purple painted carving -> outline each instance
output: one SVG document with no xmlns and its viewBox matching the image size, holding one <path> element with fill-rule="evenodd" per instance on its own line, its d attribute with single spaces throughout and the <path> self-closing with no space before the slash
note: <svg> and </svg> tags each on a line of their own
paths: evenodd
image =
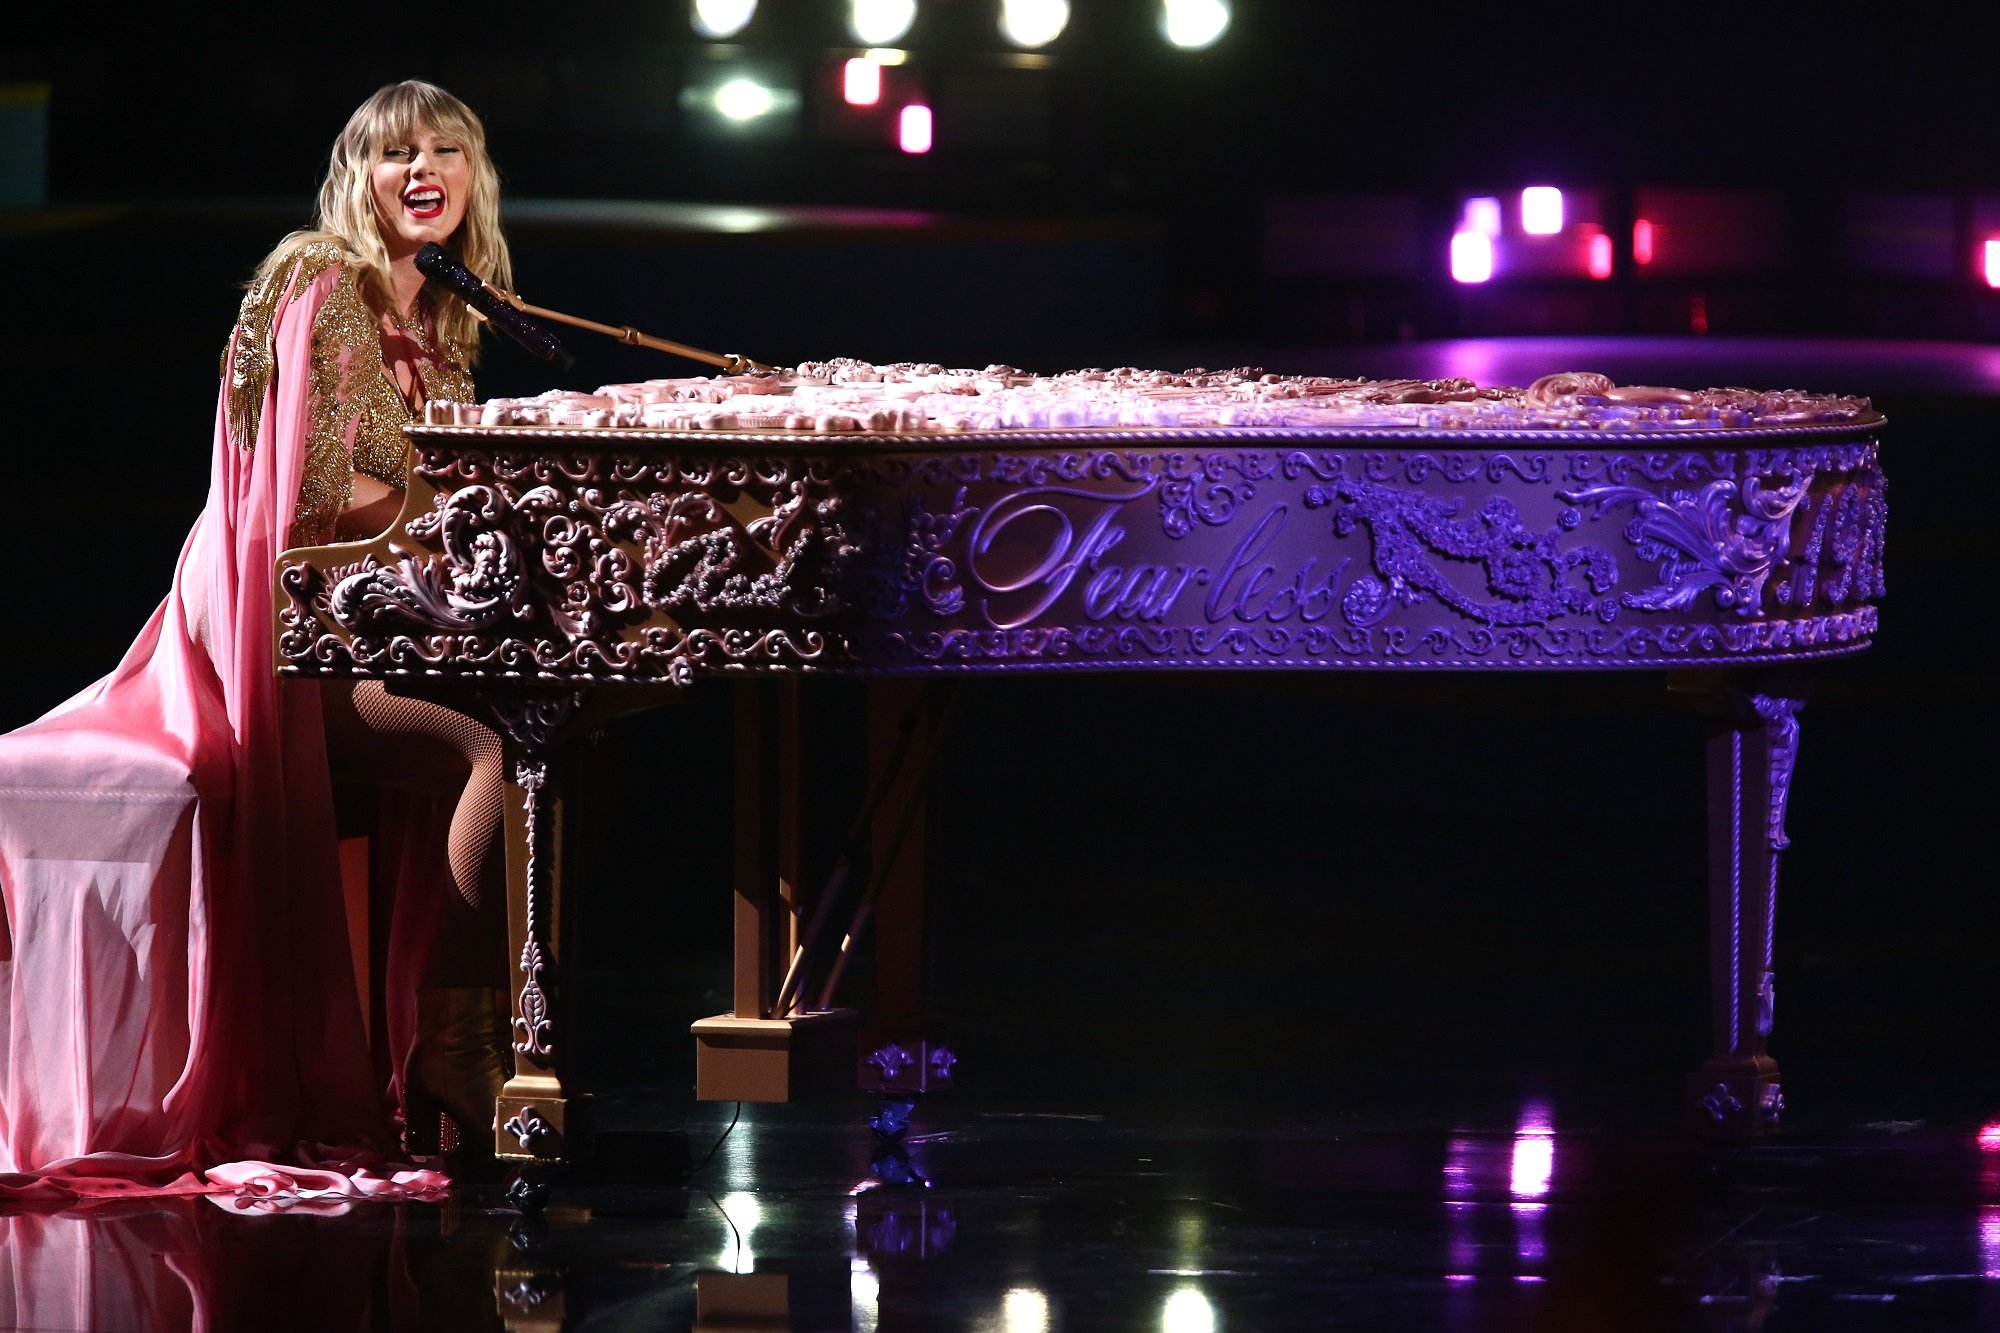
<svg viewBox="0 0 2000 1333">
<path fill-rule="evenodd" d="M 900 1045 L 892 1043 L 879 1048 L 868 1056 L 865 1063 L 877 1069 L 884 1081 L 894 1081 L 901 1075 L 915 1067 L 916 1061 L 912 1053 Z"/>
<path fill-rule="evenodd" d="M 869 612 L 881 619 L 899 618 L 914 602 L 933 615 L 950 616 L 962 609 L 966 595 L 958 582 L 958 563 L 942 552 L 951 546 L 964 522 L 978 510 L 966 504 L 966 487 L 959 486 L 948 505 L 936 513 L 928 508 L 921 493 L 905 498 L 903 545 L 893 578 L 884 573 L 871 573 L 870 578 Z"/>
<path fill-rule="evenodd" d="M 1617 583 L 1616 563 L 1603 548 L 1585 544 L 1562 551 L 1558 530 L 1574 528 L 1578 517 L 1567 509 L 1558 517 L 1558 528 L 1538 533 L 1527 529 L 1515 504 L 1501 496 L 1490 499 L 1469 519 L 1457 519 L 1463 502 L 1358 482 L 1333 488 L 1309 487 L 1302 498 L 1309 509 L 1337 503 L 1333 528 L 1340 537 L 1362 526 L 1370 533 L 1373 567 L 1380 578 L 1356 581 L 1341 608 L 1350 625 L 1375 625 L 1395 606 L 1410 607 L 1432 597 L 1473 620 L 1490 625 L 1539 625 L 1566 614 L 1591 614 L 1608 623 L 1617 616 L 1618 603 L 1600 595 Z M 1491 600 L 1484 601 L 1457 588 L 1441 561 L 1478 565 Z M 1572 572 L 1579 573 L 1584 587 L 1571 583 Z"/>
<path fill-rule="evenodd" d="M 1665 499 L 1633 486 L 1602 486 L 1563 494 L 1568 502 L 1593 508 L 1597 519 L 1613 508 L 1630 504 L 1637 514 L 1624 531 L 1643 559 L 1658 564 L 1660 582 L 1652 589 L 1624 594 L 1625 605 L 1644 610 L 1684 609 L 1705 591 L 1711 591 L 1717 605 L 1745 617 L 1763 615 L 1762 590 L 1767 579 L 1790 550 L 1793 514 L 1807 495 L 1813 476 L 1808 472 L 1773 487 L 1754 475 L 1741 483 L 1719 479 L 1694 492 L 1673 492 Z"/>
<path fill-rule="evenodd" d="M 1712 1121 L 1719 1124 L 1742 1111 L 1742 1104 L 1729 1090 L 1726 1084 L 1717 1083 L 1715 1087 L 1697 1101 L 1696 1105 L 1707 1113 Z"/>
<path fill-rule="evenodd" d="M 1256 484 L 1248 478 L 1233 485 L 1222 480 L 1228 469 L 1224 458 L 1218 455 L 1211 458 L 1198 475 L 1172 478 L 1162 483 L 1158 492 L 1162 526 L 1170 537 L 1183 538 L 1194 530 L 1197 523 L 1209 526 L 1223 526 L 1233 518 L 1239 507 L 1256 496 Z"/>
<path fill-rule="evenodd" d="M 1799 699 L 1758 695 L 1751 701 L 1755 712 L 1769 729 L 1769 785 L 1770 799 L 1767 828 L 1768 845 L 1776 852 L 1790 845 L 1785 830 L 1785 815 L 1793 773 L 1796 765 L 1800 727 L 1797 715 L 1804 705 Z"/>
</svg>

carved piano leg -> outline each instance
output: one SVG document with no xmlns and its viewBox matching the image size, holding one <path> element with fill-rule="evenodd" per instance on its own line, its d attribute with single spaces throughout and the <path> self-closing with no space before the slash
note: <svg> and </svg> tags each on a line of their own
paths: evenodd
<svg viewBox="0 0 2000 1333">
<path fill-rule="evenodd" d="M 1712 1135 L 1737 1138 L 1759 1138 L 1776 1131 L 1783 1106 L 1779 1068 L 1766 1049 L 1774 1015 L 1773 938 L 1780 853 L 1787 845 L 1785 813 L 1797 752 L 1804 685 L 1796 680 L 1744 673 L 1679 677 L 1671 688 L 1691 693 L 1710 723 L 1707 747 L 1712 1053 L 1690 1080 L 1687 1100 L 1691 1122 Z"/>
<path fill-rule="evenodd" d="M 581 697 L 571 695 L 519 701 L 485 700 L 508 739 L 506 761 L 509 784 L 505 818 L 507 849 L 508 916 L 514 1073 L 501 1090 L 496 1107 L 496 1157 L 518 1165 L 508 1198 L 526 1212 L 538 1211 L 545 1202 L 551 1169 L 573 1160 L 581 1140 L 580 1104 L 566 1094 L 560 1072 L 561 864 L 560 807 L 551 778 L 554 737 L 574 719 Z"/>
</svg>

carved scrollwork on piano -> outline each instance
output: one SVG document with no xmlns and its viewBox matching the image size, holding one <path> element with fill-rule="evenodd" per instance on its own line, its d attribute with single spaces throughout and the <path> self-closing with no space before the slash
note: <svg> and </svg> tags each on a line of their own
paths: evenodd
<svg viewBox="0 0 2000 1333">
<path fill-rule="evenodd" d="M 533 454 L 432 452 L 419 463 L 416 476 L 438 492 L 434 508 L 408 521 L 392 551 L 337 568 L 287 567 L 281 575 L 280 656 L 285 663 L 317 670 L 403 673 L 450 667 L 475 675 L 552 680 L 691 679 L 696 672 L 742 665 L 806 667 L 825 656 L 829 641 L 816 625 L 847 608 L 860 544 L 844 527 L 843 503 L 821 466 L 807 460 L 646 460 L 593 454 L 553 459 Z"/>
<path fill-rule="evenodd" d="M 1886 507 L 1873 437 L 1861 425 L 1785 443 L 1775 432 L 1648 446 L 1626 437 L 1591 448 L 1439 446 L 1434 436 L 1391 440 L 1213 430 L 1148 441 L 1121 431 L 1086 449 L 1072 431 L 1038 452 L 1031 437 L 801 442 L 761 455 L 739 437 L 426 427 L 416 476 L 438 495 L 393 541 L 349 561 L 284 573 L 280 655 L 285 668 L 306 672 L 450 673 L 552 683 L 691 679 L 729 670 L 1018 668 L 1024 666 L 1676 666 L 1777 661 L 1853 652 L 1872 635 Z M 1617 537 L 1592 525 L 1627 514 Z"/>
</svg>

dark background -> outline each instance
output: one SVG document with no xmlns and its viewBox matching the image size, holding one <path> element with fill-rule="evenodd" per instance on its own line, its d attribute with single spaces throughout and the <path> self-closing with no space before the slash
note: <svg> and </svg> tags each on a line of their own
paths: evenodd
<svg viewBox="0 0 2000 1333">
<path fill-rule="evenodd" d="M 1083 3 L 1043 71 L 1001 61 L 986 2 L 932 0 L 911 39 L 913 77 L 941 110 L 938 149 L 906 158 L 810 99 L 783 138 L 713 136 L 678 101 L 716 62 L 675 3 L 215 9 L 66 7 L 7 18 L 0 81 L 47 85 L 45 191 L 0 215 L 7 318 L 0 382 L 12 411 L 4 725 L 19 725 L 107 669 L 157 597 L 204 488 L 216 359 L 246 275 L 279 234 L 306 222 L 327 147 L 353 105 L 386 80 L 433 77 L 481 111 L 505 179 L 520 288 L 535 302 L 778 363 L 831 355 L 1024 366 L 1242 364 L 1334 374 L 1412 374 L 1461 338 L 1532 332 L 1597 340 L 1542 345 L 1635 380 L 1765 383 L 1873 395 L 1886 412 L 1892 522 L 1881 642 L 1821 672 L 1793 797 L 1780 926 L 1777 1038 L 1796 1117 L 1979 1118 L 2000 1104 L 1990 1037 L 2000 944 L 1991 866 L 1994 637 L 1978 571 L 1991 521 L 1995 303 L 1969 261 L 1986 198 L 2000 192 L 1986 22 L 1903 5 L 1856 26 L 1826 8 L 1554 10 L 1239 3 L 1232 32 L 1210 53 L 1172 53 L 1154 37 L 1147 5 Z M 973 1091 L 1076 1106 L 1135 1096 L 1198 1104 L 1252 1097 L 1453 1116 L 1541 1080 L 1578 1116 L 1663 1121 L 1706 1043 L 1700 725 L 1650 675 L 1473 680 L 1128 677 L 980 683 L 936 778 L 939 989 Z M 599 1042 L 584 1053 L 597 1083 L 683 1104 L 691 1065 L 684 1020 L 726 1008 L 728 687 L 712 682 L 600 742 L 587 824 L 601 878 L 578 913 Z M 1273 199 L 1361 191 L 1405 196 L 1439 256 L 1460 199 L 1544 180 L 1602 190 L 1613 211 L 1646 184 L 1762 191 L 1786 221 L 1778 257 L 1759 269 L 1639 288 L 1625 273 L 1597 295 L 1533 284 L 1466 297 L 1441 272 L 1308 280 L 1271 272 L 1265 225 Z M 1944 274 L 1885 276 L 1852 265 L 1847 201 L 1869 189 L 1941 198 L 1966 263 Z M 740 52 L 813 88 L 844 50 L 829 6 L 767 1 Z M 687 369 L 575 335 L 576 369 L 556 377 L 502 346 L 488 350 L 484 394 L 585 386 Z M 829 798 L 820 834 L 843 825 L 859 759 L 855 689 L 823 681 L 815 755 Z M 1708 341 L 1683 336 L 1694 297 L 1712 315 Z"/>
</svg>

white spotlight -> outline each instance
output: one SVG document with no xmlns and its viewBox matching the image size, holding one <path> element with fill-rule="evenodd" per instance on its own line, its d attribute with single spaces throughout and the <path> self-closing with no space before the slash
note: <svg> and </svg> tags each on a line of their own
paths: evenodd
<svg viewBox="0 0 2000 1333">
<path fill-rule="evenodd" d="M 887 46 L 897 42 L 910 30 L 916 15 L 916 0 L 851 0 L 848 23 L 849 33 L 857 43 L 866 46 Z"/>
<path fill-rule="evenodd" d="M 728 38 L 741 31 L 754 15 L 757 0 L 695 0 L 692 21 L 695 31 L 701 36 L 712 39 Z"/>
<path fill-rule="evenodd" d="M 1492 238 L 1480 231 L 1459 231 L 1450 239 L 1449 260 L 1451 276 L 1460 283 L 1484 283 L 1494 275 L 1494 252 Z"/>
<path fill-rule="evenodd" d="M 1557 235 L 1564 229 L 1564 201 L 1561 189 L 1551 186 L 1529 186 L 1520 192 L 1520 214 L 1522 231 L 1530 235 Z"/>
<path fill-rule="evenodd" d="M 855 106 L 874 106 L 880 101 L 882 84 L 880 65 L 864 57 L 855 57 L 846 61 L 843 70 L 843 95 L 845 103 Z"/>
<path fill-rule="evenodd" d="M 1168 1297 L 1163 1308 L 1159 1327 L 1162 1333 L 1216 1333 L 1218 1322 L 1214 1306 L 1198 1288 L 1190 1284 L 1178 1287 Z"/>
<path fill-rule="evenodd" d="M 1037 1288 L 1017 1287 L 1007 1291 L 1003 1299 L 1002 1322 L 1004 1333 L 1051 1333 L 1051 1309 L 1047 1296 Z"/>
<path fill-rule="evenodd" d="M 1209 46 L 1220 38 L 1230 23 L 1230 10 L 1226 0 L 1164 0 L 1161 18 L 1161 31 L 1170 43 L 1185 50 Z"/>
<path fill-rule="evenodd" d="M 770 89 L 750 78 L 735 78 L 717 88 L 713 96 L 713 104 L 717 113 L 734 122 L 747 122 L 772 112 L 776 100 Z"/>
<path fill-rule="evenodd" d="M 1070 6 L 1067 0 L 1003 0 L 999 24 L 1003 36 L 1014 45 L 1026 49 L 1040 48 L 1055 40 L 1064 30 L 1070 15 Z"/>
<path fill-rule="evenodd" d="M 928 153 L 933 146 L 934 138 L 933 114 L 929 106 L 921 104 L 911 104 L 903 107 L 900 113 L 898 139 L 900 149 L 907 154 L 918 155 Z"/>
</svg>

